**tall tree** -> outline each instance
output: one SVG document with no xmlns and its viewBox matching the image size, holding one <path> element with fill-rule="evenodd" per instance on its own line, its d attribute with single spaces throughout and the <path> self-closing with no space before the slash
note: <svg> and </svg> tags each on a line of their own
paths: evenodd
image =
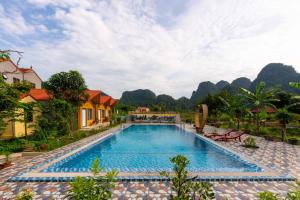
<svg viewBox="0 0 300 200">
<path fill-rule="evenodd" d="M 274 104 L 271 102 L 274 102 L 278 100 L 274 97 L 275 91 L 272 89 L 266 90 L 266 85 L 264 82 L 260 82 L 256 87 L 255 91 L 254 93 L 244 88 L 241 88 L 240 90 L 242 95 L 247 99 L 248 103 L 248 104 L 251 108 L 256 110 L 255 121 L 256 119 L 256 132 L 259 133 L 260 124 L 259 119 L 259 113 L 264 110 L 265 110 L 267 106 L 275 108 Z"/>
<path fill-rule="evenodd" d="M 84 102 L 85 102 L 88 96 L 85 92 L 87 88 L 85 81 L 81 74 L 77 71 L 72 71 L 72 70 L 68 72 L 62 72 L 52 75 L 49 79 L 44 85 L 46 89 L 47 89 L 52 93 L 55 98 L 64 100 L 70 104 L 72 105 L 73 111 L 70 112 L 72 113 L 66 113 L 66 118 L 69 118 L 69 124 L 72 130 L 74 129 L 73 120 L 75 118 L 75 114 L 79 106 Z"/>
<path fill-rule="evenodd" d="M 87 88 L 85 81 L 81 74 L 77 71 L 73 71 L 71 70 L 68 72 L 62 72 L 52 75 L 49 79 L 44 85 L 46 89 L 47 89 L 53 94 L 55 98 L 67 100 L 66 101 L 76 107 L 80 106 L 86 99 L 86 96 L 85 91 Z"/>
</svg>

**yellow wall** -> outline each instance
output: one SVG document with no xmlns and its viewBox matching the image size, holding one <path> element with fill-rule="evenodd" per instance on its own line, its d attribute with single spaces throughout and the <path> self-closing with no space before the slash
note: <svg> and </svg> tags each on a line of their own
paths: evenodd
<svg viewBox="0 0 300 200">
<path fill-rule="evenodd" d="M 19 116 L 15 119 L 18 121 L 11 121 L 7 123 L 7 126 L 5 130 L 1 136 L 1 138 L 6 139 L 8 139 L 16 137 L 24 137 L 25 135 L 25 123 L 21 121 L 25 120 L 24 119 L 24 115 L 21 114 L 24 112 L 23 109 L 18 109 L 16 112 L 17 116 Z M 37 107 L 34 107 L 33 117 L 33 121 L 31 123 L 27 123 L 27 135 L 31 135 L 34 131 L 34 125 L 40 115 L 40 112 Z M 25 103 L 36 102 L 32 97 L 28 96 L 19 101 Z M 22 120 L 20 121 L 17 120 Z"/>
<path fill-rule="evenodd" d="M 91 120 L 87 120 L 87 127 L 92 126 L 94 121 L 98 121 L 99 117 L 98 114 L 98 110 L 104 110 L 105 114 L 105 118 L 106 116 L 108 118 L 107 122 L 109 122 L 111 116 L 106 115 L 112 110 L 110 106 L 106 106 L 102 104 L 94 104 L 93 102 L 89 101 L 82 105 L 78 111 L 78 126 L 79 128 L 83 128 L 82 125 L 82 109 L 92 109 L 92 118 Z M 99 122 L 102 123 L 103 123 L 104 118 L 102 115 Z"/>
<path fill-rule="evenodd" d="M 87 102 L 83 104 L 80 108 L 78 112 L 78 126 L 79 128 L 83 128 L 82 125 L 82 118 L 81 113 L 82 115 L 82 109 L 86 109 L 86 114 L 88 114 L 88 109 L 92 109 L 92 119 L 90 120 L 87 119 L 87 115 L 86 117 L 87 121 L 87 126 L 91 126 L 93 122 L 95 119 L 95 113 L 94 104 L 92 102 L 88 101 Z"/>
</svg>

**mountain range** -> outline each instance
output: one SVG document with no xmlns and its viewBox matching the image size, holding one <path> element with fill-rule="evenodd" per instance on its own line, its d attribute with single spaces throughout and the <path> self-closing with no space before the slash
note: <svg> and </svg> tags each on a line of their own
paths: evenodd
<svg viewBox="0 0 300 200">
<path fill-rule="evenodd" d="M 167 110 L 183 109 L 187 109 L 191 108 L 198 102 L 209 94 L 216 94 L 224 90 L 232 93 L 237 91 L 241 87 L 249 90 L 254 91 L 256 86 L 259 82 L 264 81 L 267 87 L 279 87 L 284 90 L 295 93 L 300 93 L 295 89 L 290 87 L 288 82 L 300 82 L 300 75 L 292 66 L 288 66 L 281 63 L 271 63 L 262 68 L 255 80 L 251 81 L 250 79 L 245 77 L 241 77 L 236 79 L 230 83 L 226 81 L 222 80 L 215 84 L 209 81 L 200 82 L 197 89 L 192 92 L 191 98 L 182 97 L 178 99 L 174 99 L 172 96 L 164 94 L 157 95 L 150 90 L 146 89 L 140 89 L 132 91 L 127 91 L 123 92 L 120 102 L 127 105 L 138 106 L 146 106 L 151 107 L 155 105 L 164 105 Z"/>
</svg>

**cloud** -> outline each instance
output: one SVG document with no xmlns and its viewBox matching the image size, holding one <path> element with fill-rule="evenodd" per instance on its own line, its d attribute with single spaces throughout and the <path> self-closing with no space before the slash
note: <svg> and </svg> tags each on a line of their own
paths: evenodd
<svg viewBox="0 0 300 200">
<path fill-rule="evenodd" d="M 293 65 L 299 70 L 300 64 L 297 53 L 299 46 L 300 27 L 299 23 L 300 13 L 296 11 L 300 4 L 298 0 L 290 0 L 288 5 L 284 0 L 226 0 L 222 1 L 212 0 L 186 0 L 167 1 L 163 4 L 158 0 L 117 1 L 67 0 L 28 0 L 29 5 L 34 8 L 34 12 L 40 23 L 33 25 L 20 15 L 19 21 L 26 25 L 23 34 L 39 34 L 38 38 L 29 43 L 17 46 L 26 53 L 21 63 L 34 66 L 45 80 L 52 74 L 63 70 L 76 69 L 83 73 L 90 88 L 99 88 L 118 98 L 124 90 L 131 90 L 141 88 L 148 88 L 157 93 L 166 93 L 178 97 L 184 95 L 189 96 L 201 81 L 211 81 L 215 82 L 222 79 L 229 81 L 241 76 L 246 76 L 253 79 L 262 67 L 270 62 L 282 62 Z M 3 14 L 0 6 L 0 19 L 11 20 L 11 15 Z M 50 33 L 55 35 L 50 37 Z"/>
<path fill-rule="evenodd" d="M 9 10 L 5 9 L 0 3 L 0 27 L 4 27 L 0 30 L 8 34 L 15 35 L 22 35 L 27 34 L 34 33 L 35 29 L 35 27 L 30 24 L 26 22 L 22 15 L 15 10 Z"/>
</svg>

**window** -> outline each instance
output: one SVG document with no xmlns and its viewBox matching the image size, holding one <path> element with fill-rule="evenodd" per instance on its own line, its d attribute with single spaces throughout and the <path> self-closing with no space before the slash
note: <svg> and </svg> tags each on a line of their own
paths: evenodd
<svg viewBox="0 0 300 200">
<path fill-rule="evenodd" d="M 20 81 L 20 79 L 13 77 L 13 83 L 19 83 Z"/>
<path fill-rule="evenodd" d="M 89 120 L 93 119 L 92 118 L 92 109 L 88 109 L 87 118 Z"/>
<path fill-rule="evenodd" d="M 104 118 L 105 116 L 105 110 L 101 110 L 101 118 Z"/>
</svg>

